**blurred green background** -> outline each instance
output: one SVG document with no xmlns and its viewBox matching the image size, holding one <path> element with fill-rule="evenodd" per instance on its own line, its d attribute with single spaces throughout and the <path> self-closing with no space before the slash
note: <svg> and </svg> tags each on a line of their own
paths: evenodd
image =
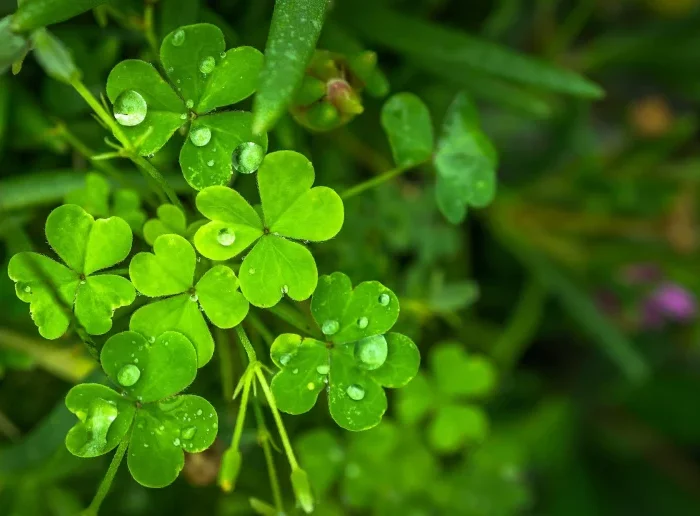
<svg viewBox="0 0 700 516">
<path fill-rule="evenodd" d="M 341 270 L 357 282 L 377 279 L 394 290 L 401 300 L 400 330 L 415 339 L 423 357 L 423 374 L 402 391 L 390 393 L 389 411 L 380 427 L 356 435 L 338 429 L 321 402 L 308 414 L 284 419 L 319 498 L 317 514 L 438 515 L 700 515 L 700 351 L 696 296 L 700 291 L 698 223 L 700 68 L 700 2 L 693 0 L 375 0 L 371 3 L 335 0 L 318 47 L 343 52 L 349 48 L 374 50 L 393 92 L 411 91 L 429 106 L 436 132 L 455 93 L 465 90 L 478 104 L 483 127 L 499 152 L 499 193 L 491 207 L 470 212 L 464 225 L 450 225 L 438 211 L 434 198 L 434 169 L 425 165 L 345 203 L 345 224 L 338 238 L 314 249 L 321 274 Z M 102 130 L 81 98 L 66 85 L 47 77 L 30 53 L 17 76 L 0 75 L 0 485 L 0 515 L 71 515 L 88 505 L 110 457 L 85 460 L 70 456 L 62 442 L 74 419 L 62 405 L 67 389 L 92 374 L 93 363 L 76 337 L 42 341 L 6 273 L 8 258 L 23 249 L 48 250 L 43 231 L 46 215 L 72 191 L 83 187 L 87 171 L 106 171 L 88 157 L 108 150 Z M 221 421 L 220 442 L 204 454 L 188 456 L 184 473 L 172 487 L 154 491 L 134 483 L 123 466 L 101 512 L 105 514 L 252 515 L 249 498 L 271 499 L 265 464 L 252 421 L 243 436 L 244 469 L 235 492 L 226 496 L 215 486 L 218 461 L 231 433 L 237 406 L 224 399 L 217 359 L 201 370 L 193 389 L 216 405 Z M 391 154 L 378 119 L 382 99 L 364 98 L 365 112 L 344 127 L 313 135 L 287 117 L 272 131 L 270 149 L 293 148 L 312 158 L 319 183 L 341 190 L 391 168 Z M 125 58 L 155 59 L 143 1 L 118 0 L 50 28 L 69 47 L 92 93 L 101 93 L 113 64 Z M 273 4 L 272 0 L 151 0 L 156 41 L 179 25 L 204 21 L 220 25 L 230 46 L 251 45 L 264 50 Z M 153 160 L 193 211 L 193 192 L 183 182 L 176 158 L 182 136 L 177 135 Z M 606 91 L 602 97 L 560 84 L 522 55 L 582 74 Z M 490 361 L 497 372 L 494 384 L 468 397 L 458 385 L 478 361 Z M 289 514 L 295 512 L 283 454 L 276 454 Z M 117 160 L 108 164 L 139 182 L 133 166 Z M 260 314 L 276 333 L 288 330 L 283 322 Z M 15 1 L 0 0 L 0 16 L 15 11 Z M 116 313 L 115 328 L 125 328 L 129 312 Z"/>
</svg>

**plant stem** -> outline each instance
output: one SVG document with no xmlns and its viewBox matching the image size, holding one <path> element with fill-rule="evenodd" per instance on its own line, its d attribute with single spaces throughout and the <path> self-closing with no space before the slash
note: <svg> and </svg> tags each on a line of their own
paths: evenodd
<svg viewBox="0 0 700 516">
<path fill-rule="evenodd" d="M 145 7 L 143 24 L 144 34 L 150 48 L 157 62 L 159 55 L 158 45 L 154 29 L 154 25 L 153 21 L 154 15 L 154 4 L 147 0 Z"/>
<path fill-rule="evenodd" d="M 412 167 L 397 167 L 356 185 L 348 189 L 341 193 L 341 198 L 344 200 L 355 196 L 367 190 L 382 184 L 387 181 L 404 173 Z"/>
<path fill-rule="evenodd" d="M 299 312 L 289 305 L 281 302 L 272 307 L 268 308 L 269 311 L 298 330 L 310 336 L 317 338 L 321 337 L 320 331 L 316 328 Z"/>
<path fill-rule="evenodd" d="M 244 375 L 249 376 L 245 380 L 242 392 L 240 407 L 237 416 L 231 443 L 231 448 L 238 449 L 243 430 L 251 386 L 253 385 L 254 379 L 254 375 L 247 370 Z M 252 367 L 256 367 L 254 364 Z"/>
<path fill-rule="evenodd" d="M 299 467 L 283 423 L 275 402 L 274 396 L 271 391 L 262 369 L 258 368 L 255 372 L 266 398 L 276 424 L 284 450 L 292 470 L 293 470 Z"/>
<path fill-rule="evenodd" d="M 238 337 L 246 352 L 250 365 L 257 363 L 257 357 L 254 349 L 242 325 L 239 324 L 235 329 Z"/>
<path fill-rule="evenodd" d="M 101 121 L 104 124 L 110 128 L 113 134 L 124 147 L 129 148 L 129 141 L 119 125 L 107 112 L 104 107 L 93 95 L 77 77 L 71 81 L 71 84 L 74 88 L 88 104 L 93 110 Z"/>
<path fill-rule="evenodd" d="M 167 182 L 162 174 L 145 158 L 139 155 L 134 151 L 133 151 L 128 154 L 128 156 L 136 165 L 147 173 L 160 187 L 167 197 L 169 202 L 182 209 L 182 206 L 175 192 Z"/>
<path fill-rule="evenodd" d="M 125 454 L 129 444 L 129 432 L 120 443 L 115 453 L 108 469 L 90 505 L 82 514 L 82 516 L 97 516 L 99 509 L 111 486 L 114 478 Z"/>
<path fill-rule="evenodd" d="M 270 433 L 266 426 L 259 401 L 255 396 L 253 402 L 254 412 L 258 428 L 259 440 L 261 446 L 263 450 L 267 466 L 270 484 L 276 510 L 278 514 L 282 514 L 284 509 L 278 477 L 270 444 Z"/>
<path fill-rule="evenodd" d="M 260 318 L 255 313 L 251 311 L 248 315 L 249 321 L 250 319 L 250 324 L 257 333 L 258 333 L 268 346 L 271 345 L 274 340 L 274 336 L 272 332 L 268 329 Z"/>
</svg>

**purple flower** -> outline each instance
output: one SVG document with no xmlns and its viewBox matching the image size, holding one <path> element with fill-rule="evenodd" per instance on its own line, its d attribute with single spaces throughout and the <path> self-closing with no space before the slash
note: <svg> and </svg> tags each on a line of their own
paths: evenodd
<svg viewBox="0 0 700 516">
<path fill-rule="evenodd" d="M 643 321 L 645 326 L 650 327 L 657 327 L 661 325 L 664 320 L 683 322 L 687 321 L 695 317 L 697 310 L 697 304 L 694 295 L 680 285 L 668 282 L 664 282 L 657 286 L 646 299 L 643 306 Z"/>
</svg>

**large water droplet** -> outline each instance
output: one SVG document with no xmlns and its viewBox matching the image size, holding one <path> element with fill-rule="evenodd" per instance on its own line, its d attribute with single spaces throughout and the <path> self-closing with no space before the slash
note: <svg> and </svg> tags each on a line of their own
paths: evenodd
<svg viewBox="0 0 700 516">
<path fill-rule="evenodd" d="M 121 93 L 116 99 L 113 106 L 114 112 L 114 116 L 118 123 L 123 126 L 136 126 L 143 122 L 147 114 L 148 107 L 144 98 L 137 92 L 133 90 L 128 90 Z"/>
<path fill-rule="evenodd" d="M 318 374 L 324 375 L 328 374 L 330 369 L 329 365 L 323 364 L 325 365 L 321 365 L 317 366 L 316 370 Z"/>
<path fill-rule="evenodd" d="M 258 169 L 264 158 L 265 152 L 262 146 L 254 142 L 245 142 L 238 145 L 234 150 L 232 157 L 232 163 L 237 172 L 245 174 L 249 174 L 253 173 Z"/>
<path fill-rule="evenodd" d="M 236 238 L 234 232 L 228 228 L 221 228 L 217 234 L 217 240 L 219 244 L 226 247 L 231 246 L 235 242 Z"/>
<path fill-rule="evenodd" d="M 181 431 L 181 435 L 182 439 L 189 440 L 193 438 L 197 430 L 196 427 L 195 428 L 194 426 L 185 428 Z"/>
<path fill-rule="evenodd" d="M 215 59 L 211 56 L 207 56 L 200 61 L 199 68 L 200 72 L 204 74 L 209 74 L 215 69 L 216 63 Z"/>
<path fill-rule="evenodd" d="M 129 387 L 132 386 L 139 380 L 141 373 L 140 369 L 136 366 L 132 364 L 127 364 L 120 369 L 117 374 L 117 379 L 119 384 L 125 387 Z"/>
<path fill-rule="evenodd" d="M 390 302 L 390 297 L 388 294 L 384 293 L 379 296 L 378 301 L 382 306 L 388 306 Z"/>
<path fill-rule="evenodd" d="M 190 130 L 190 139 L 195 146 L 201 147 L 207 145 L 211 139 L 211 130 L 207 127 L 198 127 Z"/>
<path fill-rule="evenodd" d="M 357 324 L 360 329 L 364 329 L 368 327 L 369 322 L 368 318 L 363 316 L 364 317 L 359 318 L 357 322 Z"/>
<path fill-rule="evenodd" d="M 103 453 L 107 443 L 107 434 L 111 425 L 116 419 L 118 415 L 118 409 L 114 404 L 99 398 L 94 400 L 90 405 L 87 413 L 78 414 L 79 418 L 84 421 L 87 433 L 87 440 L 80 449 L 82 455 L 89 456 L 96 456 Z"/>
<path fill-rule="evenodd" d="M 174 46 L 180 46 L 184 43 L 185 39 L 185 34 L 184 30 L 180 29 L 175 32 L 172 37 L 171 41 Z"/>
<path fill-rule="evenodd" d="M 386 360 L 388 352 L 388 346 L 384 335 L 375 335 L 364 338 L 356 342 L 354 351 L 355 357 L 360 363 L 362 367 L 369 370 L 373 370 L 379 368 Z"/>
<path fill-rule="evenodd" d="M 347 387 L 346 392 L 350 398 L 356 401 L 359 401 L 363 399 L 365 395 L 365 391 L 363 387 L 357 384 L 353 384 Z"/>
<path fill-rule="evenodd" d="M 340 326 L 338 321 L 334 320 L 326 320 L 322 325 L 322 332 L 326 335 L 332 335 L 338 332 Z"/>
</svg>

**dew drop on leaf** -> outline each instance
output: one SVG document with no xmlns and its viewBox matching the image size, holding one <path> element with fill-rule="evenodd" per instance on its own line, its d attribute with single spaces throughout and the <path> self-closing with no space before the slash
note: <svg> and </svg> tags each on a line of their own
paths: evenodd
<svg viewBox="0 0 700 516">
<path fill-rule="evenodd" d="M 250 275 L 254 275 L 256 271 L 254 268 L 250 268 L 248 271 L 248 272 Z"/>
<path fill-rule="evenodd" d="M 192 109 L 194 105 L 194 103 L 192 99 L 188 99 L 186 102 L 186 106 L 188 109 Z"/>
<path fill-rule="evenodd" d="M 326 320 L 322 325 L 322 332 L 326 335 L 332 335 L 338 332 L 340 326 L 338 321 L 334 320 Z"/>
<path fill-rule="evenodd" d="M 361 339 L 355 343 L 355 357 L 360 363 L 362 367 L 368 370 L 373 370 L 382 366 L 386 360 L 388 352 L 388 346 L 384 335 L 375 335 Z"/>
<path fill-rule="evenodd" d="M 181 442 L 179 438 L 175 438 L 173 442 L 174 446 L 180 446 Z"/>
<path fill-rule="evenodd" d="M 28 284 L 27 286 L 25 286 L 23 290 L 27 293 L 31 293 L 31 288 Z"/>
<path fill-rule="evenodd" d="M 211 56 L 207 56 L 201 60 L 199 65 L 199 69 L 203 74 L 207 74 L 211 73 L 214 69 L 216 65 L 215 59 Z"/>
<path fill-rule="evenodd" d="M 294 368 L 296 369 L 292 370 L 292 374 L 297 374 L 298 372 L 298 368 Z"/>
<path fill-rule="evenodd" d="M 211 139 L 211 130 L 206 127 L 198 127 L 190 131 L 190 139 L 195 146 L 200 147 L 207 145 Z"/>
<path fill-rule="evenodd" d="M 152 336 L 148 339 L 150 343 L 154 343 L 156 339 L 154 338 L 156 337 Z"/>
<path fill-rule="evenodd" d="M 127 364 L 120 369 L 117 374 L 117 379 L 119 384 L 125 387 L 129 387 L 132 386 L 139 380 L 141 373 L 140 369 L 136 366 L 132 364 Z"/>
<path fill-rule="evenodd" d="M 238 145 L 234 150 L 232 157 L 232 164 L 237 172 L 245 174 L 250 174 L 257 171 L 263 160 L 265 153 L 263 147 L 254 142 L 245 142 Z"/>
<path fill-rule="evenodd" d="M 144 98 L 137 92 L 133 90 L 128 90 L 121 93 L 116 99 L 114 103 L 114 117 L 120 125 L 129 127 L 136 126 L 143 122 L 147 114 L 147 104 Z"/>
<path fill-rule="evenodd" d="M 190 301 L 195 302 L 199 301 L 198 300 L 198 298 L 197 294 L 194 294 L 190 295 Z"/>
<path fill-rule="evenodd" d="M 182 120 L 186 120 L 187 119 L 187 115 L 183 113 L 183 114 L 180 115 L 180 119 Z"/>
<path fill-rule="evenodd" d="M 226 57 L 226 52 L 222 52 L 219 54 L 222 59 Z"/>
<path fill-rule="evenodd" d="M 346 392 L 350 398 L 356 401 L 359 401 L 363 399 L 365 395 L 365 391 L 364 388 L 357 384 L 353 384 L 347 387 Z"/>
<path fill-rule="evenodd" d="M 307 389 L 311 391 L 315 389 L 315 384 L 313 382 L 309 382 L 307 385 Z"/>
<path fill-rule="evenodd" d="M 281 365 L 285 366 L 288 364 L 292 357 L 291 354 L 284 354 L 279 357 L 279 361 Z"/>
<path fill-rule="evenodd" d="M 180 46 L 184 43 L 185 39 L 185 34 L 184 30 L 180 29 L 175 32 L 171 40 L 173 45 L 176 46 Z"/>
<path fill-rule="evenodd" d="M 208 162 L 207 160 L 207 164 L 210 168 L 211 167 L 214 165 L 214 160 L 209 160 Z"/>
<path fill-rule="evenodd" d="M 181 431 L 181 435 L 182 439 L 189 440 L 193 438 L 196 432 L 196 427 L 192 426 L 190 427 L 185 428 Z"/>
<path fill-rule="evenodd" d="M 329 373 L 330 368 L 329 366 L 324 364 L 325 365 L 320 365 L 316 367 L 317 374 L 318 373 L 322 375 L 325 375 Z"/>
<path fill-rule="evenodd" d="M 390 302 L 390 297 L 388 294 L 384 293 L 379 296 L 378 301 L 382 306 L 388 306 Z"/>
<path fill-rule="evenodd" d="M 367 328 L 369 322 L 368 318 L 363 316 L 364 317 L 359 318 L 357 322 L 357 326 L 361 329 L 363 329 Z"/>
<path fill-rule="evenodd" d="M 236 239 L 235 234 L 231 229 L 227 228 L 222 228 L 218 233 L 216 238 L 219 244 L 226 247 L 230 246 L 234 243 Z"/>
</svg>

